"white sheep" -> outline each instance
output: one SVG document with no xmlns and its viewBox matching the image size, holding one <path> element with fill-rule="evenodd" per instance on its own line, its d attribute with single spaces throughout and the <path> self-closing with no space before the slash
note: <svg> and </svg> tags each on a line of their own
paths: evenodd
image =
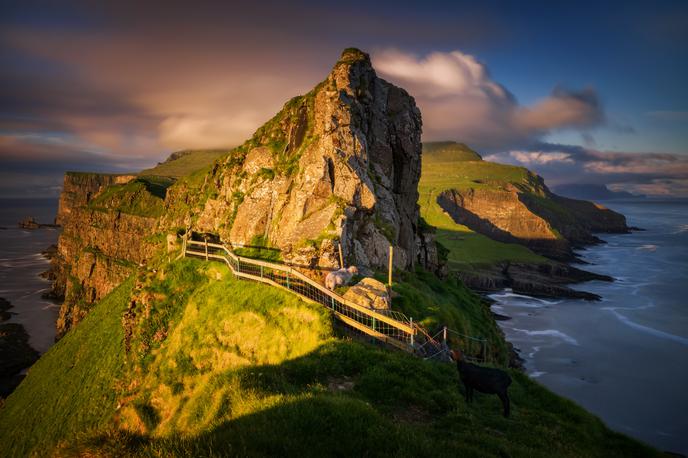
<svg viewBox="0 0 688 458">
<path fill-rule="evenodd" d="M 336 271 L 329 272 L 325 280 L 325 284 L 328 289 L 333 290 L 338 286 L 348 284 L 351 279 L 353 275 L 358 273 L 358 269 L 354 266 L 351 266 L 347 269 L 343 268 Z"/>
</svg>

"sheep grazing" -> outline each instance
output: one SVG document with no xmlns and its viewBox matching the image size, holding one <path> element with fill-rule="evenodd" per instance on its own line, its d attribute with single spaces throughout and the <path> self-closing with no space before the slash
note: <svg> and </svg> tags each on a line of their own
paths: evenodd
<svg viewBox="0 0 688 458">
<path fill-rule="evenodd" d="M 465 362 L 460 351 L 452 349 L 451 354 L 452 358 L 456 363 L 460 378 L 465 388 L 466 403 L 471 403 L 473 396 L 473 389 L 486 394 L 496 394 L 500 399 L 503 405 L 503 413 L 504 417 L 509 417 L 510 413 L 510 401 L 507 392 L 512 380 L 506 372 L 498 369 L 482 367 L 471 363 Z"/>
<path fill-rule="evenodd" d="M 343 268 L 336 271 L 331 272 L 327 275 L 325 280 L 325 284 L 328 289 L 333 290 L 338 286 L 348 284 L 351 279 L 353 275 L 358 273 L 358 269 L 354 266 L 351 266 L 347 269 Z"/>
</svg>

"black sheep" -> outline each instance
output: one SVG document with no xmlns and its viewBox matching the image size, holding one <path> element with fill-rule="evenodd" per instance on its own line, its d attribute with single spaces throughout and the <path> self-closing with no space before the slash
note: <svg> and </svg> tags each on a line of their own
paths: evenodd
<svg viewBox="0 0 688 458">
<path fill-rule="evenodd" d="M 465 389 L 466 402 L 471 403 L 473 396 L 473 388 L 482 393 L 493 394 L 497 394 L 503 405 L 503 413 L 504 417 L 509 417 L 510 411 L 510 403 L 508 395 L 508 388 L 512 381 L 509 375 L 504 371 L 497 369 L 483 367 L 463 361 L 461 352 L 457 350 L 451 350 L 452 359 L 456 362 L 461 381 L 463 382 Z"/>
</svg>

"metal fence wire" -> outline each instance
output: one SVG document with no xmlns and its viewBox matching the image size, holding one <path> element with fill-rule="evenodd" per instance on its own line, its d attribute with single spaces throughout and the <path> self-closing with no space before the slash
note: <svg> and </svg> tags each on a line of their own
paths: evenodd
<svg viewBox="0 0 688 458">
<path fill-rule="evenodd" d="M 333 292 L 289 266 L 238 256 L 223 245 L 204 241 L 189 240 L 186 234 L 183 240 L 183 255 L 209 260 L 224 262 L 237 277 L 261 282 L 286 289 L 308 300 L 326 307 L 347 326 L 392 346 L 410 352 L 427 359 L 449 360 L 449 344 L 458 344 L 467 358 L 476 361 L 487 361 L 487 340 L 463 335 L 445 327 L 438 333 L 431 335 L 421 326 L 398 311 L 379 311 L 370 309 L 354 303 Z"/>
</svg>

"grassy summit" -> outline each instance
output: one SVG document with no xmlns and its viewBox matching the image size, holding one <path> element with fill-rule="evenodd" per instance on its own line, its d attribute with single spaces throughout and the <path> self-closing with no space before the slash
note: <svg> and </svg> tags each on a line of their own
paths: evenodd
<svg viewBox="0 0 688 458">
<path fill-rule="evenodd" d="M 174 153 L 165 161 L 152 168 L 141 171 L 139 174 L 145 176 L 161 176 L 165 177 L 178 178 L 189 175 L 194 172 L 210 165 L 218 158 L 228 153 L 229 149 L 213 149 L 211 150 L 187 150 Z"/>
<path fill-rule="evenodd" d="M 328 314 L 319 306 L 308 304 L 281 290 L 235 279 L 223 265 L 182 260 L 141 271 L 98 304 L 92 313 L 42 358 L 0 411 L 0 456 L 50 455 L 67 456 L 266 456 L 392 455 L 425 456 L 652 456 L 653 451 L 605 427 L 602 422 L 573 403 L 556 396 L 518 372 L 512 372 L 513 418 L 504 420 L 496 397 L 477 396 L 475 404 L 468 408 L 457 389 L 457 372 L 452 365 L 426 361 L 407 355 L 339 337 Z M 460 287 L 407 274 L 397 286 L 404 309 L 437 320 L 488 332 L 495 323 L 479 313 L 469 293 Z M 502 340 L 497 333 L 487 337 Z"/>
</svg>

